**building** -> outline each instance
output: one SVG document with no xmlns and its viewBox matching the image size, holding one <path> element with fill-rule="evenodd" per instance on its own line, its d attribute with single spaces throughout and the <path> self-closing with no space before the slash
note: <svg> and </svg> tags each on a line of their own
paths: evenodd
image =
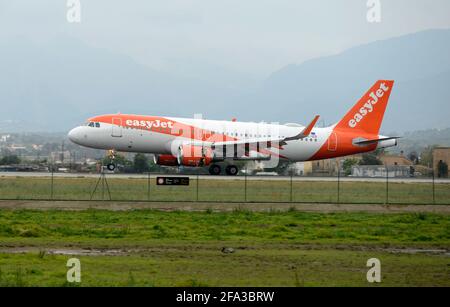
<svg viewBox="0 0 450 307">
<path fill-rule="evenodd" d="M 307 161 L 303 162 L 296 162 L 289 165 L 288 170 L 287 170 L 289 174 L 291 174 L 295 176 L 306 176 L 311 175 L 312 171 L 312 161 Z"/>
<path fill-rule="evenodd" d="M 384 153 L 377 157 L 383 165 L 356 165 L 352 167 L 351 176 L 356 177 L 385 177 L 387 176 L 391 178 L 398 177 L 409 177 L 418 176 L 422 174 L 422 173 L 417 172 L 413 162 L 403 155 L 403 153 L 399 155 L 388 154 Z"/>
<path fill-rule="evenodd" d="M 414 176 L 414 169 L 412 166 L 402 165 L 384 166 L 386 165 L 356 165 L 352 166 L 351 177 L 366 177 L 375 178 L 380 177 L 385 178 L 386 176 L 391 178 L 398 177 L 410 177 Z"/>
<path fill-rule="evenodd" d="M 342 176 L 342 168 L 343 164 L 346 159 L 354 159 L 358 161 L 361 159 L 361 154 L 347 156 L 335 158 L 323 160 L 311 161 L 312 165 L 311 170 L 312 168 L 312 175 L 317 176 L 338 176 L 338 170 Z"/>
<path fill-rule="evenodd" d="M 333 176 L 337 174 L 338 168 L 338 159 L 324 159 L 326 160 L 322 160 L 312 161 L 312 174 L 316 176 Z"/>
<path fill-rule="evenodd" d="M 71 161 L 71 155 L 70 151 L 63 151 L 65 152 L 60 151 L 50 152 L 50 158 L 53 163 L 70 163 Z"/>
<path fill-rule="evenodd" d="M 393 155 L 383 154 L 378 157 L 384 166 L 410 166 L 414 165 L 414 163 L 403 155 Z"/>
<path fill-rule="evenodd" d="M 10 135 L 1 135 L 0 138 L 0 142 L 4 143 L 8 142 L 9 138 L 10 140 Z"/>
<path fill-rule="evenodd" d="M 433 168 L 434 174 L 438 174 L 438 165 L 440 161 L 445 162 L 450 168 L 450 147 L 435 147 L 437 148 L 433 149 L 432 155 L 433 159 Z"/>
</svg>

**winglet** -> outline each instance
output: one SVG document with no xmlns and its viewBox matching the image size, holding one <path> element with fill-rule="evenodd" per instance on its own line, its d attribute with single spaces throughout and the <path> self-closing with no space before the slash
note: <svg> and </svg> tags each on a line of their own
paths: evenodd
<svg viewBox="0 0 450 307">
<path fill-rule="evenodd" d="M 318 115 L 317 114 L 310 124 L 303 129 L 300 133 L 292 137 L 288 137 L 283 140 L 284 142 L 287 141 L 302 139 L 308 136 L 310 136 L 309 135 L 317 122 L 320 116 Z"/>
</svg>

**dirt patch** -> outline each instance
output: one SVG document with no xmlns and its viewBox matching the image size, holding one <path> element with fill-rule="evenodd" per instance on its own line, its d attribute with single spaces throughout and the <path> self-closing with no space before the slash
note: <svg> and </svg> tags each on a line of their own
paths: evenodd
<svg viewBox="0 0 450 307">
<path fill-rule="evenodd" d="M 387 249 L 386 251 L 393 253 L 408 254 L 426 254 L 439 255 L 443 255 L 449 257 L 450 257 L 450 251 L 449 251 L 445 249 L 421 249 L 407 248 L 403 248 L 401 249 Z"/>
<path fill-rule="evenodd" d="M 19 247 L 9 246 L 0 247 L 0 254 L 21 254 L 34 253 L 42 256 L 49 255 L 86 256 L 124 256 L 141 254 L 165 253 L 199 251 L 217 251 L 218 254 L 225 250 L 239 253 L 239 251 L 265 249 L 276 249 L 301 250 L 307 251 L 316 250 L 333 250 L 363 252 L 384 252 L 396 254 L 419 254 L 436 255 L 450 257 L 450 250 L 443 247 L 439 248 L 401 247 L 391 247 L 368 245 L 329 245 L 301 244 L 303 245 L 263 246 L 246 246 L 222 247 L 218 245 L 198 246 L 194 245 L 178 246 L 174 245 L 136 248 L 104 248 L 60 247 L 45 248 L 22 246 Z"/>
<path fill-rule="evenodd" d="M 120 256 L 132 254 L 134 250 L 120 249 L 95 249 L 85 248 L 87 249 L 79 248 L 74 249 L 64 248 L 55 248 L 47 249 L 49 248 L 42 249 L 34 247 L 11 247 L 7 248 L 0 248 L 0 253 L 11 254 L 17 254 L 36 253 L 42 255 L 43 257 L 46 255 L 57 255 L 80 256 Z"/>
<path fill-rule="evenodd" d="M 450 205 L 393 205 L 371 204 L 320 204 L 298 203 L 228 203 L 202 202 L 139 202 L 97 201 L 37 201 L 4 200 L 0 202 L 0 209 L 21 209 L 44 210 L 69 210 L 73 211 L 94 209 L 118 211 L 137 210 L 146 210 L 144 209 L 167 211 L 201 211 L 210 210 L 220 212 L 224 212 L 236 210 L 248 210 L 257 212 L 282 211 L 294 210 L 302 212 L 321 212 L 325 213 L 338 212 L 357 212 L 380 213 L 429 213 L 450 214 Z"/>
</svg>

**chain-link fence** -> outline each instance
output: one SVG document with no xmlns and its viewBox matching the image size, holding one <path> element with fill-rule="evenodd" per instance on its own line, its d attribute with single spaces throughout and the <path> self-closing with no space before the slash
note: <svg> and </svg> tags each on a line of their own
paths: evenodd
<svg viewBox="0 0 450 307">
<path fill-rule="evenodd" d="M 152 173 L 137 175 L 115 174 L 88 174 L 32 173 L 0 174 L 0 200 L 79 200 L 83 201 L 96 200 L 169 202 L 173 201 L 196 202 L 258 202 L 291 203 L 344 203 L 367 204 L 450 204 L 450 180 L 431 177 L 427 178 L 391 178 L 388 171 L 386 177 L 344 177 L 339 173 L 333 177 L 273 176 L 244 175 L 238 176 L 189 175 L 189 186 L 165 186 L 156 184 L 156 178 L 160 176 L 177 176 L 173 175 Z"/>
</svg>

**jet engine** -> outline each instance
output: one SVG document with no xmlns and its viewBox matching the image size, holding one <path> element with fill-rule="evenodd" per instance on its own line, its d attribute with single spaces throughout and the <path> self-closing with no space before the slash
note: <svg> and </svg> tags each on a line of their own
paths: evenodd
<svg viewBox="0 0 450 307">
<path fill-rule="evenodd" d="M 214 158 L 214 154 L 211 148 L 202 147 L 202 146 L 185 145 L 181 145 L 178 150 L 177 161 L 179 165 L 187 166 L 200 167 L 209 165 L 213 162 Z"/>
<path fill-rule="evenodd" d="M 156 155 L 154 156 L 154 160 L 155 164 L 161 165 L 164 166 L 176 166 L 180 165 L 178 163 L 177 157 L 173 156 L 174 155 L 163 154 L 161 155 Z"/>
</svg>

